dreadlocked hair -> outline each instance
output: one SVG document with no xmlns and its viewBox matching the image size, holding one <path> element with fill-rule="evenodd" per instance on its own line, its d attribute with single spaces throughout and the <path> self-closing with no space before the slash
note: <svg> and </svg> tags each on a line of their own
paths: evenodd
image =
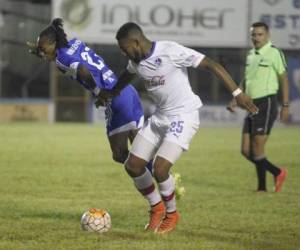
<svg viewBox="0 0 300 250">
<path fill-rule="evenodd" d="M 59 48 L 68 47 L 68 43 L 67 36 L 64 31 L 63 26 L 63 20 L 60 18 L 57 18 L 53 19 L 50 25 L 43 30 L 40 34 L 40 39 L 45 37 L 50 43 L 56 42 L 56 48 Z"/>
</svg>

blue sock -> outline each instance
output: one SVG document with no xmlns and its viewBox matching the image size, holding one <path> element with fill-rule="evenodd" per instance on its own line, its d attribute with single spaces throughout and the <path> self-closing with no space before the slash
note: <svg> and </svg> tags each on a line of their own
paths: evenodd
<svg viewBox="0 0 300 250">
<path fill-rule="evenodd" d="M 151 160 L 147 163 L 146 167 L 150 172 L 153 176 L 153 160 Z"/>
</svg>

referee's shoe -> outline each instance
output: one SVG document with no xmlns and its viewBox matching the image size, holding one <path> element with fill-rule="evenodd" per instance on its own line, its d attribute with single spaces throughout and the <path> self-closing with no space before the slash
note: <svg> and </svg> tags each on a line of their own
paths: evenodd
<svg viewBox="0 0 300 250">
<path fill-rule="evenodd" d="M 275 185 L 275 192 L 280 192 L 282 187 L 283 183 L 285 180 L 287 176 L 287 170 L 283 168 L 281 168 L 281 171 L 279 175 L 274 177 Z"/>
</svg>

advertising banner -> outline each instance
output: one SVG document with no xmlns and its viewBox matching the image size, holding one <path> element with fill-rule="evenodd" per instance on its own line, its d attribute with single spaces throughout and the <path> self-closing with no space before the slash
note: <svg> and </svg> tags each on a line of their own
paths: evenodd
<svg viewBox="0 0 300 250">
<path fill-rule="evenodd" d="M 288 73 L 289 79 L 290 107 L 290 119 L 292 123 L 296 123 L 300 124 L 300 58 L 288 58 Z"/>
<path fill-rule="evenodd" d="M 130 21 L 139 24 L 150 39 L 155 40 L 173 40 L 188 46 L 223 47 L 243 47 L 247 45 L 248 10 L 248 0 L 187 0 L 183 1 L 179 0 L 154 0 L 150 1 L 140 0 L 84 0 L 52 0 L 53 13 L 53 17 L 60 17 L 64 19 L 66 31 L 69 37 L 76 37 L 87 42 L 102 44 L 116 44 L 115 36 L 118 29 L 122 24 Z"/>
<path fill-rule="evenodd" d="M 282 49 L 300 49 L 300 0 L 252 0 L 252 16 L 251 20 L 253 24 L 253 22 L 262 21 L 268 24 L 270 28 L 271 36 L 274 45 Z"/>
<path fill-rule="evenodd" d="M 54 122 L 53 111 L 53 107 L 54 109 L 53 103 L 47 100 L 36 100 L 26 99 L 28 100 L 20 99 L 0 99 L 0 122 L 16 121 L 45 122 Z"/>
</svg>

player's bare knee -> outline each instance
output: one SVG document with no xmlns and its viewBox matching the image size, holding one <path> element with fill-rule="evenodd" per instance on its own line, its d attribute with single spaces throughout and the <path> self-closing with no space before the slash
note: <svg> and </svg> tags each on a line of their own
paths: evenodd
<svg viewBox="0 0 300 250">
<path fill-rule="evenodd" d="M 114 154 L 113 155 L 112 157 L 114 161 L 119 163 L 123 163 L 126 161 L 122 161 L 124 160 L 118 155 Z"/>
<path fill-rule="evenodd" d="M 160 179 L 162 179 L 162 175 L 161 171 L 156 168 L 154 168 L 153 171 L 153 176 L 155 179 L 155 180 L 159 182 Z"/>
<path fill-rule="evenodd" d="M 136 175 L 135 174 L 134 169 L 130 163 L 129 159 L 127 159 L 125 163 L 125 169 L 128 174 L 132 177 Z"/>
<path fill-rule="evenodd" d="M 169 170 L 161 166 L 154 165 L 153 175 L 156 181 L 160 183 L 161 182 L 165 181 L 168 178 L 169 174 Z"/>
<path fill-rule="evenodd" d="M 141 165 L 137 163 L 135 158 L 131 156 L 129 156 L 125 163 L 125 168 L 128 174 L 132 177 L 136 177 L 142 175 L 144 172 L 144 168 L 140 166 Z"/>
<path fill-rule="evenodd" d="M 256 159 L 257 158 L 259 158 L 264 155 L 264 151 L 263 147 L 257 146 L 255 147 L 253 147 L 252 150 L 253 157 Z"/>
<path fill-rule="evenodd" d="M 250 157 L 250 151 L 246 149 L 241 149 L 241 154 L 247 159 L 251 158 Z"/>
<path fill-rule="evenodd" d="M 112 159 L 113 157 L 113 160 L 119 163 L 124 164 L 128 156 L 128 152 L 113 152 Z"/>
<path fill-rule="evenodd" d="M 116 149 L 114 149 L 112 153 L 112 156 L 113 160 L 119 163 L 120 163 L 124 164 L 128 156 L 128 150 L 121 150 L 118 148 Z"/>
</svg>

